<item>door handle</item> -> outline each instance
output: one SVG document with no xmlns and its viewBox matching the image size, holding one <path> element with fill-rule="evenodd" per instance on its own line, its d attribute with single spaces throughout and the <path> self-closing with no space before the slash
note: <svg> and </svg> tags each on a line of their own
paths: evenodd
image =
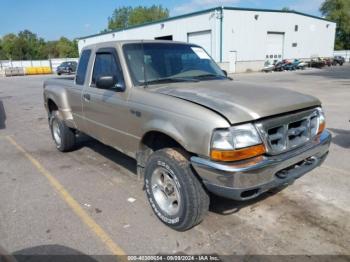
<svg viewBox="0 0 350 262">
<path fill-rule="evenodd" d="M 90 101 L 91 99 L 91 98 L 90 94 L 83 94 L 83 99 L 86 101 Z"/>
</svg>

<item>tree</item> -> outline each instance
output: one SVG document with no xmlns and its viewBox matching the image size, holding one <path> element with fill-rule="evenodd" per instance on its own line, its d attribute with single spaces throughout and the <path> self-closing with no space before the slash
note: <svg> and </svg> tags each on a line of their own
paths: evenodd
<svg viewBox="0 0 350 262">
<path fill-rule="evenodd" d="M 19 53 L 20 55 L 21 56 L 16 58 L 19 59 L 27 60 L 34 59 L 45 59 L 46 57 L 44 53 L 43 52 L 44 47 L 46 43 L 45 43 L 44 39 L 40 38 L 37 37 L 37 35 L 28 30 L 25 30 L 18 33 L 16 45 Z"/>
<path fill-rule="evenodd" d="M 78 55 L 78 50 L 77 43 L 78 42 L 74 41 L 73 42 L 68 39 L 64 37 L 61 37 L 57 43 L 56 46 L 59 56 L 59 57 L 63 58 L 64 57 L 77 57 Z"/>
<path fill-rule="evenodd" d="M 5 60 L 6 58 L 5 53 L 3 49 L 3 42 L 1 38 L 0 39 L 0 60 Z"/>
<path fill-rule="evenodd" d="M 326 0 L 321 6 L 320 11 L 324 15 L 326 19 L 333 21 L 337 23 L 336 34 L 335 49 L 340 50 L 344 49 L 349 50 L 350 48 L 350 0 Z"/>
<path fill-rule="evenodd" d="M 112 15 L 113 16 L 108 18 L 108 28 L 109 30 L 120 29 L 128 27 L 129 25 L 128 23 L 130 14 L 132 10 L 132 8 L 130 7 L 122 7 L 114 10 Z"/>
<path fill-rule="evenodd" d="M 51 57 L 47 54 L 46 49 L 47 43 L 43 38 L 39 38 L 38 41 L 36 48 L 37 48 L 37 52 L 36 59 L 46 59 Z"/>
<path fill-rule="evenodd" d="M 46 56 L 44 57 L 51 58 L 58 58 L 59 56 L 59 52 L 57 48 L 57 41 L 48 41 L 43 48 L 42 53 Z"/>
<path fill-rule="evenodd" d="M 121 7 L 114 10 L 112 16 L 108 18 L 108 29 L 103 31 L 107 31 L 126 28 L 131 26 L 154 21 L 170 17 L 169 16 L 169 10 L 165 8 L 160 5 L 153 5 L 150 7 L 141 6 L 135 7 Z"/>
<path fill-rule="evenodd" d="M 38 38 L 37 35 L 28 30 L 24 30 L 17 34 L 9 34 L 5 35 L 2 39 L 0 37 L 0 59 L 5 60 L 5 59 L 20 60 L 44 59 L 61 57 L 78 57 L 78 48 L 76 40 L 70 41 L 69 39 L 62 37 L 57 41 L 50 41 L 46 42 L 43 38 Z"/>
<path fill-rule="evenodd" d="M 15 49 L 17 49 L 16 46 L 18 39 L 16 35 L 14 34 L 6 34 L 2 39 L 2 48 L 4 55 L 5 59 L 13 59 L 14 56 L 16 58 L 18 54 L 18 50 Z"/>
</svg>

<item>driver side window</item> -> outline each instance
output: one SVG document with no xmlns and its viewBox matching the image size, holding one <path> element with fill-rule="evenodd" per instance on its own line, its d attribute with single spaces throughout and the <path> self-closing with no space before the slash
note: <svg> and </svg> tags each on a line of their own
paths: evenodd
<svg viewBox="0 0 350 262">
<path fill-rule="evenodd" d="M 104 76 L 113 76 L 115 84 L 115 85 L 119 84 L 123 84 L 123 81 L 122 72 L 116 60 L 115 56 L 111 53 L 96 53 L 96 56 L 93 71 L 91 82 L 91 87 L 96 87 L 96 83 L 98 78 Z"/>
</svg>

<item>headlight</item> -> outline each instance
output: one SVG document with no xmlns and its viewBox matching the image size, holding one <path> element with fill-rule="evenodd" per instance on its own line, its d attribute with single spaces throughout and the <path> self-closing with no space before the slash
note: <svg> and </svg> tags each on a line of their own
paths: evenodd
<svg viewBox="0 0 350 262">
<path fill-rule="evenodd" d="M 258 133 L 255 127 L 251 124 L 244 124 L 246 125 L 235 126 L 230 128 L 232 133 L 235 149 L 238 149 L 247 147 L 255 145 L 262 143 L 262 142 Z"/>
<path fill-rule="evenodd" d="M 249 158 L 257 156 L 262 154 L 266 151 L 264 146 L 256 129 L 253 124 L 243 124 L 245 125 L 233 126 L 228 129 L 220 130 L 215 130 L 212 137 L 211 150 L 211 159 L 218 161 L 235 161 Z"/>
<path fill-rule="evenodd" d="M 226 150 L 230 150 L 234 149 L 234 141 L 232 135 L 232 133 L 228 129 L 226 130 L 218 130 L 214 131 L 212 138 L 212 144 L 211 148 L 216 149 Z"/>
</svg>

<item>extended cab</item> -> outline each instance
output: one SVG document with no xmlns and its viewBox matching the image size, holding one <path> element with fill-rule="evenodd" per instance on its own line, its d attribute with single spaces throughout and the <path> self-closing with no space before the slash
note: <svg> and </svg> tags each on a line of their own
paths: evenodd
<svg viewBox="0 0 350 262">
<path fill-rule="evenodd" d="M 48 114 L 50 127 L 57 149 L 64 152 L 74 149 L 77 132 L 82 132 L 136 159 L 138 174 L 144 177 L 146 195 L 154 212 L 161 221 L 176 230 L 187 230 L 200 222 L 208 210 L 209 204 L 208 191 L 234 200 L 246 200 L 254 198 L 271 189 L 288 184 L 320 165 L 327 156 L 332 135 L 325 128 L 325 118 L 319 99 L 280 88 L 254 85 L 232 81 L 201 47 L 192 44 L 164 41 L 116 41 L 87 46 L 82 51 L 75 79 L 51 79 L 44 82 L 44 101 Z"/>
</svg>

